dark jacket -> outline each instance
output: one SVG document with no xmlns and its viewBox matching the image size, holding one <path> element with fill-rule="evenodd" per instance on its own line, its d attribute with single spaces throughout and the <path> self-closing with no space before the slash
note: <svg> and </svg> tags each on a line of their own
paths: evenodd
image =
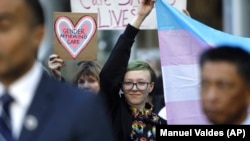
<svg viewBox="0 0 250 141">
<path fill-rule="evenodd" d="M 60 82 L 52 78 L 46 73 L 44 72 L 33 99 L 29 108 L 27 112 L 23 127 L 18 141 L 98 141 L 103 140 L 108 141 L 113 140 L 112 130 L 108 116 L 105 111 L 103 100 L 91 93 L 85 92 L 77 88 L 64 83 L 60 83 Z M 26 122 L 28 118 L 32 119 L 32 123 L 36 123 L 33 128 L 29 128 Z"/>
</svg>

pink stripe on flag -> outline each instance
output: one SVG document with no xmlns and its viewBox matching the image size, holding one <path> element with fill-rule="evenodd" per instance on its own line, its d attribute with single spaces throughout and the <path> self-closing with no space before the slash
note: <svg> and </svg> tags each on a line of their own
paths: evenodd
<svg viewBox="0 0 250 141">
<path fill-rule="evenodd" d="M 176 65 L 183 64 L 181 65 L 190 64 L 197 64 L 200 53 L 210 46 L 207 46 L 209 45 L 205 43 L 193 35 L 189 32 L 184 30 L 158 30 L 159 44 L 160 48 L 161 60 L 162 66 L 171 65 Z"/>
<path fill-rule="evenodd" d="M 202 111 L 201 107 L 200 100 L 188 100 L 190 101 L 185 101 L 167 102 L 166 104 L 167 114 L 167 118 L 168 124 L 205 124 L 209 124 L 209 123 Z"/>
</svg>

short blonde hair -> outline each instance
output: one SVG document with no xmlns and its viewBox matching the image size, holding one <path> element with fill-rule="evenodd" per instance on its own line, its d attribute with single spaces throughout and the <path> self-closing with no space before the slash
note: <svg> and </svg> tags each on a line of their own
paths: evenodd
<svg viewBox="0 0 250 141">
<path fill-rule="evenodd" d="M 99 75 L 101 70 L 101 66 L 95 61 L 80 61 L 82 62 L 78 63 L 79 66 L 77 72 L 73 78 L 73 84 L 78 84 L 78 80 L 82 75 L 93 76 L 98 80 L 99 83 L 100 81 Z"/>
</svg>

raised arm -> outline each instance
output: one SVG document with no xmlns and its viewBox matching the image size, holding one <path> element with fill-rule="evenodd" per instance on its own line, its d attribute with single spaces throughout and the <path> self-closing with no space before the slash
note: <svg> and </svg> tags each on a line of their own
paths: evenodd
<svg viewBox="0 0 250 141">
<path fill-rule="evenodd" d="M 120 101 L 120 97 L 118 94 L 121 87 L 121 82 L 123 79 L 128 63 L 130 57 L 131 49 L 132 46 L 134 42 L 134 40 L 144 19 L 148 16 L 152 9 L 153 9 L 155 0 L 141 0 L 137 11 L 137 14 L 131 22 L 127 26 L 124 32 L 119 38 L 115 45 L 100 74 L 101 94 L 102 95 L 104 96 L 107 101 L 108 106 L 109 110 L 111 110 L 115 107 L 117 107 Z"/>
</svg>

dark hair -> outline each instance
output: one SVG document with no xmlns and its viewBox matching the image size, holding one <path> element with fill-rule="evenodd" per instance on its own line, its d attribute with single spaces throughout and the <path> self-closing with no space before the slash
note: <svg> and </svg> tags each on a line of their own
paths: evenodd
<svg viewBox="0 0 250 141">
<path fill-rule="evenodd" d="M 40 0 L 25 0 L 26 3 L 30 9 L 32 14 L 32 24 L 35 25 L 44 25 L 45 19 L 44 15 L 43 11 L 44 12 L 42 7 L 39 1 Z"/>
<path fill-rule="evenodd" d="M 148 63 L 141 61 L 134 61 L 130 63 L 129 62 L 127 69 L 127 73 L 128 71 L 141 70 L 148 70 L 150 73 L 151 78 L 151 82 L 155 82 L 156 80 L 156 75 L 154 71 L 150 66 Z"/>
<path fill-rule="evenodd" d="M 247 84 L 250 84 L 250 53 L 237 46 L 217 46 L 219 47 L 209 49 L 202 54 L 200 58 L 200 67 L 202 68 L 205 63 L 210 61 L 213 62 L 220 61 L 224 61 L 232 63 L 236 65 L 237 69 L 239 74 Z"/>
<path fill-rule="evenodd" d="M 92 76 L 93 76 L 100 82 L 99 76 L 101 69 L 101 67 L 97 62 L 93 61 L 82 61 L 78 63 L 77 62 L 78 68 L 77 72 L 73 78 L 73 84 L 76 84 L 77 86 L 79 78 L 83 75 Z"/>
</svg>

